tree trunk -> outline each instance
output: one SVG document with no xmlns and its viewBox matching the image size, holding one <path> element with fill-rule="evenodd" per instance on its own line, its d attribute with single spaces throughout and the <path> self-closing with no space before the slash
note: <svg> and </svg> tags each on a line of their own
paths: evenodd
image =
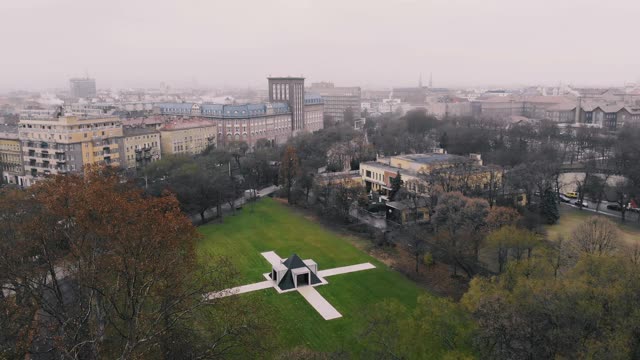
<svg viewBox="0 0 640 360">
<path fill-rule="evenodd" d="M 205 211 L 207 210 L 204 210 L 200 212 L 201 222 L 201 224 L 205 224 Z"/>
</svg>

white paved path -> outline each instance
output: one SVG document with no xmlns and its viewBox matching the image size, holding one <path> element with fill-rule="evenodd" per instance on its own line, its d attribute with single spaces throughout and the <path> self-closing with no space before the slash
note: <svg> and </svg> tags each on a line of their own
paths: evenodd
<svg viewBox="0 0 640 360">
<path fill-rule="evenodd" d="M 260 254 L 272 265 L 281 264 L 282 259 L 273 251 L 268 251 L 270 252 L 264 252 Z"/>
<path fill-rule="evenodd" d="M 342 274 L 359 271 L 373 269 L 376 267 L 370 263 L 363 263 L 360 264 L 329 269 L 318 271 L 318 276 L 325 277 Z"/>
<path fill-rule="evenodd" d="M 330 320 L 342 317 L 342 315 L 324 298 L 318 292 L 314 287 L 310 286 L 304 286 L 297 289 L 298 291 L 318 313 L 326 320 Z"/>
<path fill-rule="evenodd" d="M 296 289 L 315 310 L 326 320 L 330 320 L 343 317 L 313 286 L 304 286 Z M 268 280 L 211 293 L 204 295 L 208 299 L 213 299 L 265 289 L 273 287 L 277 290 L 275 283 L 270 278 Z M 327 284 L 324 278 L 330 276 L 372 269 L 376 267 L 370 263 L 363 263 L 354 265 L 341 267 L 319 271 L 317 275 L 321 278 L 323 284 Z M 278 256 L 274 251 L 260 253 L 272 266 L 281 264 L 283 259 Z"/>
<path fill-rule="evenodd" d="M 262 282 L 251 284 L 241 286 L 229 289 L 224 290 L 219 292 L 211 293 L 207 294 L 206 298 L 210 300 L 212 299 L 224 297 L 239 294 L 265 289 L 273 287 L 273 281 L 267 280 Z"/>
</svg>

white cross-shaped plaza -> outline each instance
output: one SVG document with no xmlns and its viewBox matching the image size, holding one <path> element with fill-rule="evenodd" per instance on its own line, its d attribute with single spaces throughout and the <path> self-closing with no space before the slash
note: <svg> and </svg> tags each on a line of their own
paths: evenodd
<svg viewBox="0 0 640 360">
<path fill-rule="evenodd" d="M 205 298 L 213 299 L 260 290 L 269 288 L 273 288 L 279 293 L 283 293 L 293 291 L 298 291 L 317 312 L 326 320 L 330 320 L 343 317 L 314 287 L 328 284 L 326 277 L 365 270 L 373 269 L 376 267 L 370 263 L 363 263 L 359 264 L 313 272 L 321 282 L 315 284 L 299 286 L 296 283 L 294 288 L 287 290 L 280 289 L 277 280 L 272 279 L 271 273 L 264 273 L 266 281 L 245 285 L 207 294 Z M 282 259 L 273 251 L 260 253 L 272 265 L 272 269 L 281 268 L 283 263 L 287 259 Z"/>
</svg>

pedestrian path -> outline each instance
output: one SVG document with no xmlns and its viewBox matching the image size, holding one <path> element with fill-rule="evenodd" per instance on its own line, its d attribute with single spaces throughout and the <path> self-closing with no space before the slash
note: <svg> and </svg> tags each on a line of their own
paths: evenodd
<svg viewBox="0 0 640 360">
<path fill-rule="evenodd" d="M 376 267 L 370 263 L 362 263 L 354 265 L 341 267 L 330 269 L 318 271 L 318 276 L 323 277 L 331 276 L 336 275 L 354 272 L 371 269 Z"/>
<path fill-rule="evenodd" d="M 342 315 L 312 286 L 304 286 L 297 289 L 298 291 L 317 312 L 326 320 L 330 320 L 342 317 Z"/>
<path fill-rule="evenodd" d="M 273 251 L 268 251 L 270 252 L 264 252 L 260 254 L 273 266 L 282 263 L 282 259 Z"/>
<path fill-rule="evenodd" d="M 341 318 L 343 316 L 313 287 L 328 284 L 325 277 L 355 272 L 364 270 L 375 269 L 374 265 L 370 263 L 359 264 L 318 271 L 317 275 L 321 282 L 316 284 L 297 287 L 284 291 L 279 288 L 277 283 L 271 279 L 270 273 L 262 274 L 267 280 L 261 282 L 249 284 L 203 295 L 206 299 L 211 300 L 238 294 L 271 288 L 273 288 L 280 294 L 291 291 L 298 291 L 313 308 L 326 320 Z M 282 267 L 283 260 L 275 251 L 261 252 L 261 255 L 274 267 L 278 266 Z"/>
<path fill-rule="evenodd" d="M 206 298 L 210 300 L 213 299 L 229 296 L 239 294 L 265 289 L 273 287 L 273 281 L 267 280 L 262 282 L 245 285 L 228 289 L 218 292 L 208 294 Z"/>
</svg>

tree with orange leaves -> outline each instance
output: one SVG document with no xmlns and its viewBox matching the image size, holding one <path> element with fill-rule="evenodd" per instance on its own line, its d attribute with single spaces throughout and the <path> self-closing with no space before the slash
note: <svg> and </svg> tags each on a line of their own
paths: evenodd
<svg viewBox="0 0 640 360">
<path fill-rule="evenodd" d="M 192 224 L 182 213 L 174 196 L 151 197 L 127 183 L 110 168 L 92 166 L 82 175 L 57 176 L 40 183 L 26 191 L 0 195 L 0 216 L 7 221 L 1 224 L 0 261 L 0 284 L 11 298 L 10 302 L 33 320 L 18 327 L 22 334 L 30 333 L 28 351 L 46 351 L 62 358 L 106 358 L 161 357 L 176 351 L 172 344 L 177 343 L 183 328 L 190 328 L 200 309 L 210 310 L 214 303 L 204 298 L 203 294 L 227 287 L 234 273 L 226 261 L 215 261 L 215 266 L 203 267 L 195 252 L 195 244 L 198 234 Z M 250 335 L 229 340 L 220 336 L 227 344 L 224 348 L 240 346 Z M 223 312 L 230 312 L 233 307 L 226 304 Z M 194 347 L 198 345 L 197 338 L 191 338 Z"/>
</svg>

